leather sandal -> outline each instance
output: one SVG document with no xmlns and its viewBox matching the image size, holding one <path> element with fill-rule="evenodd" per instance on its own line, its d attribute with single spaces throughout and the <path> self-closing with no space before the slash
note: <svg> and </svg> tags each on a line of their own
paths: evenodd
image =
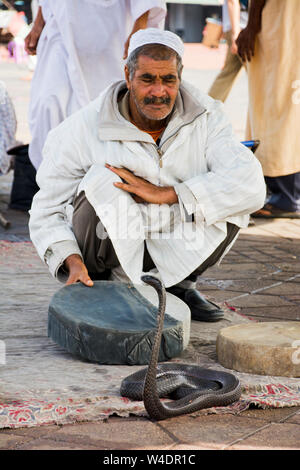
<svg viewBox="0 0 300 470">
<path fill-rule="evenodd" d="M 257 218 L 283 218 L 300 219 L 300 212 L 294 211 L 296 212 L 286 211 L 281 209 L 268 203 L 266 204 L 265 204 L 263 208 L 259 210 L 252 214 L 251 215 L 252 217 Z"/>
<path fill-rule="evenodd" d="M 173 286 L 166 289 L 166 291 L 178 297 L 186 303 L 189 307 L 191 311 L 191 319 L 197 321 L 211 322 L 215 322 L 220 320 L 224 318 L 224 312 L 219 306 L 212 302 L 204 298 L 197 289 L 186 289 L 177 286 Z"/>
</svg>

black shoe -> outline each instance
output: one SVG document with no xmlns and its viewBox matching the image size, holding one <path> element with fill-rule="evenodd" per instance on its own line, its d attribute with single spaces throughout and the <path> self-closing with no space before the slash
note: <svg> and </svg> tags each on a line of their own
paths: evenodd
<svg viewBox="0 0 300 470">
<path fill-rule="evenodd" d="M 178 297 L 186 303 L 189 307 L 191 311 L 191 320 L 210 322 L 215 322 L 220 320 L 224 318 L 224 313 L 222 309 L 217 305 L 212 302 L 207 300 L 195 289 L 186 289 L 177 286 L 173 286 L 166 289 L 166 291 Z"/>
</svg>

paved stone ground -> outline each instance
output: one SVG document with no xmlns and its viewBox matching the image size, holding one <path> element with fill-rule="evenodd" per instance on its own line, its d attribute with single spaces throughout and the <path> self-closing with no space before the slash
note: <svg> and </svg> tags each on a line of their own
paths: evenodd
<svg viewBox="0 0 300 470">
<path fill-rule="evenodd" d="M 188 451 L 208 449 L 228 450 L 255 449 L 300 449 L 300 409 L 296 407 L 269 410 L 251 409 L 238 416 L 229 415 L 183 416 L 156 423 L 144 418 L 133 417 L 127 418 L 112 417 L 103 422 L 60 426 L 48 426 L 0 431 L 0 449 L 21 450 L 133 450 L 141 449 L 156 450 Z M 209 269 L 199 281 L 199 287 L 204 294 L 217 301 L 226 301 L 228 305 L 256 321 L 300 320 L 300 221 L 278 219 L 274 221 L 258 220 L 255 225 L 243 230 L 237 242 L 220 267 Z M 8 86 L 15 104 L 20 126 L 18 130 L 18 138 L 27 143 L 30 139 L 26 117 L 28 102 L 29 82 L 20 79 L 28 73 L 24 67 L 9 63 L 1 65 L 1 79 L 8 81 Z M 15 241 L 28 239 L 27 214 L 6 209 L 12 176 L 0 177 L 0 208 L 11 221 L 11 226 L 9 230 L 0 229 L 0 239 Z M 246 78 L 245 73 L 235 87 L 225 106 L 236 130 L 242 139 L 247 106 L 246 87 Z M 200 68 L 186 70 L 186 77 L 197 85 L 207 90 L 218 70 Z M 194 47 L 193 52 L 196 58 L 198 49 Z"/>
</svg>

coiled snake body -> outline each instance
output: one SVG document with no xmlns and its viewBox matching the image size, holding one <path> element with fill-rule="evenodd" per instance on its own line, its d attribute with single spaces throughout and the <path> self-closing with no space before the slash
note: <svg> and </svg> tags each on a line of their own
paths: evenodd
<svg viewBox="0 0 300 470">
<path fill-rule="evenodd" d="M 239 381 L 235 376 L 229 373 L 202 368 L 198 366 L 177 363 L 157 364 L 162 334 L 166 300 L 165 290 L 160 280 L 150 275 L 144 275 L 141 279 L 156 289 L 159 297 L 158 318 L 156 334 L 148 368 L 139 371 L 123 379 L 120 391 L 121 395 L 136 400 L 143 400 L 145 408 L 152 419 L 161 420 L 202 409 L 217 406 L 226 406 L 238 400 L 241 394 L 241 389 Z M 161 403 L 160 397 L 170 397 L 173 401 Z"/>
</svg>

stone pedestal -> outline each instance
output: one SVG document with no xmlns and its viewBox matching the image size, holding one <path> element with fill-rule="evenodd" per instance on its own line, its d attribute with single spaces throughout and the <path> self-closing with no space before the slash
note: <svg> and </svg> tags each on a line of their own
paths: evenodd
<svg viewBox="0 0 300 470">
<path fill-rule="evenodd" d="M 217 339 L 217 352 L 218 360 L 224 367 L 241 372 L 263 375 L 294 377 L 300 377 L 300 322 L 288 321 L 290 322 L 271 322 L 237 325 L 220 330 Z"/>
<path fill-rule="evenodd" d="M 153 287 L 140 285 L 135 286 L 117 281 L 100 281 L 94 281 L 94 287 L 88 287 L 80 283 L 65 286 L 55 293 L 49 305 L 48 318 L 48 336 L 74 356 L 103 364 L 119 365 L 123 364 L 132 365 L 148 364 L 150 359 L 156 333 L 158 297 L 157 293 Z M 163 362 L 179 356 L 188 345 L 190 333 L 190 311 L 187 305 L 175 296 L 167 293 L 166 298 L 166 309 L 158 361 Z"/>
</svg>

